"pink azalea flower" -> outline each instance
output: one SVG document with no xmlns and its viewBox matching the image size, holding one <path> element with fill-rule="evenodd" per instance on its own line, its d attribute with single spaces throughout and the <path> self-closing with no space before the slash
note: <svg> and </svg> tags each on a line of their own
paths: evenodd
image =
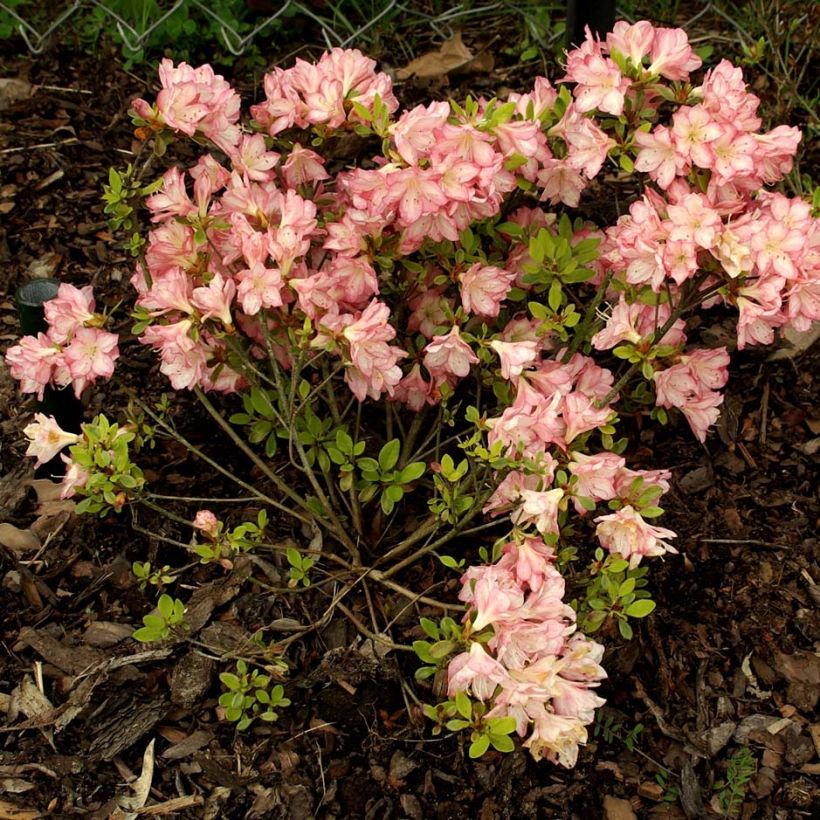
<svg viewBox="0 0 820 820">
<path fill-rule="evenodd" d="M 606 35 L 606 46 L 611 50 L 616 50 L 631 61 L 632 65 L 641 68 L 643 59 L 650 53 L 655 40 L 655 28 L 647 21 L 640 21 L 632 25 L 620 19 L 614 25 L 613 30 Z"/>
<path fill-rule="evenodd" d="M 95 301 L 93 295 L 93 289 L 91 284 L 80 289 L 66 283 L 60 283 L 56 297 L 44 303 L 44 309 L 45 317 L 49 327 L 48 335 L 51 340 L 59 344 L 63 344 L 69 341 L 76 330 L 94 318 Z"/>
<path fill-rule="evenodd" d="M 462 304 L 467 313 L 490 319 L 498 315 L 502 303 L 511 289 L 515 274 L 495 266 L 484 266 L 480 263 L 475 263 L 461 276 L 461 296 Z"/>
<path fill-rule="evenodd" d="M 490 347 L 499 355 L 502 379 L 515 380 L 529 366 L 537 361 L 540 353 L 541 345 L 538 341 L 501 341 L 496 339 L 490 342 Z"/>
<path fill-rule="evenodd" d="M 55 368 L 61 361 L 61 350 L 45 333 L 40 333 L 36 336 L 23 336 L 17 344 L 6 350 L 5 361 L 12 377 L 20 382 L 20 388 L 23 393 L 35 393 L 41 401 L 45 388 L 53 378 Z"/>
<path fill-rule="evenodd" d="M 635 169 L 642 172 L 648 172 L 651 178 L 656 181 L 661 188 L 667 189 L 676 176 L 681 176 L 687 173 L 689 169 L 689 163 L 686 158 L 679 153 L 671 131 L 665 126 L 659 125 L 651 132 L 638 131 L 635 135 L 635 142 L 640 148 L 634 163 Z"/>
<path fill-rule="evenodd" d="M 615 484 L 616 478 L 625 465 L 625 459 L 613 453 L 605 452 L 592 455 L 588 455 L 581 452 L 572 452 L 572 460 L 568 465 L 569 472 L 577 479 L 574 488 L 575 494 L 590 498 L 595 501 L 607 501 L 616 497 L 617 493 Z M 576 509 L 581 515 L 585 511 L 577 505 Z"/>
<path fill-rule="evenodd" d="M 522 489 L 521 494 L 521 504 L 512 516 L 513 523 L 520 526 L 531 524 L 543 535 L 548 534 L 556 534 L 560 532 L 558 521 L 559 505 L 564 496 L 564 490 L 559 488 L 546 491 L 541 491 Z"/>
<path fill-rule="evenodd" d="M 458 598 L 473 607 L 476 611 L 472 621 L 474 631 L 478 631 L 497 621 L 514 619 L 516 611 L 524 604 L 524 593 L 516 582 L 511 572 L 496 565 L 470 567 L 461 579 L 463 586 Z"/>
<path fill-rule="evenodd" d="M 214 318 L 219 320 L 227 330 L 233 327 L 231 312 L 231 305 L 236 294 L 236 283 L 231 279 L 225 279 L 221 274 L 216 273 L 207 286 L 195 288 L 192 294 L 191 302 L 202 314 L 202 319 Z"/>
<path fill-rule="evenodd" d="M 213 512 L 206 509 L 204 509 L 197 512 L 193 521 L 193 527 L 203 533 L 210 538 L 215 539 L 218 537 L 221 526 L 217 518 Z"/>
<path fill-rule="evenodd" d="M 610 407 L 597 408 L 593 399 L 579 392 L 574 392 L 564 397 L 563 404 L 563 415 L 566 425 L 565 439 L 567 444 L 571 443 L 578 435 L 605 425 L 612 414 Z"/>
<path fill-rule="evenodd" d="M 61 484 L 61 489 L 60 498 L 65 499 L 73 497 L 76 493 L 77 489 L 83 488 L 86 484 L 90 475 L 87 471 L 64 454 L 61 454 L 61 459 L 66 465 L 66 469 Z"/>
<path fill-rule="evenodd" d="M 687 80 L 690 73 L 700 67 L 702 63 L 689 44 L 687 35 L 682 29 L 656 28 L 653 42 L 649 57 L 650 61 L 648 72 L 660 75 L 670 80 Z"/>
<path fill-rule="evenodd" d="M 78 435 L 64 431 L 59 426 L 53 416 L 47 416 L 42 413 L 36 413 L 34 422 L 30 423 L 22 430 L 29 442 L 26 455 L 36 458 L 35 468 L 50 461 L 65 447 L 76 443 L 80 439 Z"/>
<path fill-rule="evenodd" d="M 74 388 L 75 395 L 79 398 L 86 386 L 100 378 L 110 378 L 113 374 L 116 360 L 119 356 L 118 335 L 95 328 L 80 327 L 76 330 L 70 344 L 63 350 L 63 359 Z"/>
<path fill-rule="evenodd" d="M 281 166 L 282 175 L 288 188 L 295 188 L 300 185 L 324 180 L 330 178 L 324 166 L 324 159 L 317 153 L 309 149 L 304 148 L 297 142 L 292 147 L 285 162 Z"/>
<path fill-rule="evenodd" d="M 466 377 L 469 373 L 471 365 L 479 363 L 479 359 L 473 352 L 470 346 L 461 337 L 459 327 L 455 324 L 447 334 L 434 336 L 432 340 L 424 349 L 424 365 L 434 378 L 440 381 L 446 380 L 451 376 L 462 378 Z"/>
<path fill-rule="evenodd" d="M 496 689 L 506 681 L 508 677 L 505 667 L 486 652 L 481 644 L 477 642 L 472 642 L 469 651 L 462 653 L 451 660 L 448 665 L 448 697 L 454 697 L 458 692 L 470 691 L 473 696 L 482 701 L 490 700 Z"/>
<path fill-rule="evenodd" d="M 631 568 L 637 567 L 645 556 L 651 557 L 678 552 L 665 539 L 676 537 L 675 533 L 665 528 L 653 526 L 645 521 L 632 506 L 628 505 L 612 514 L 600 516 L 593 520 L 598 524 L 596 534 L 602 546 L 611 553 L 616 553 L 629 562 Z"/>
</svg>

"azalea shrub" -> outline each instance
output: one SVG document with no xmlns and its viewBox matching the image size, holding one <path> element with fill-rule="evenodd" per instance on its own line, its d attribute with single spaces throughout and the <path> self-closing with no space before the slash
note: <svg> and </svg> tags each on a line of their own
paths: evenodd
<svg viewBox="0 0 820 820">
<path fill-rule="evenodd" d="M 261 549 L 273 538 L 264 509 L 320 535 L 318 547 L 290 548 L 282 559 L 292 589 L 332 584 L 334 605 L 362 583 L 405 597 L 423 613 L 412 647 L 420 661 L 416 675 L 434 729 L 467 733 L 470 756 L 512 749 L 516 735 L 536 758 L 572 766 L 598 706 L 605 641 L 617 646 L 653 608 L 648 575 L 652 560 L 675 554 L 675 533 L 656 522 L 671 478 L 662 453 L 638 470 L 629 441 L 638 424 L 686 422 L 701 443 L 718 417 L 733 349 L 772 344 L 781 328 L 805 329 L 820 316 L 817 221 L 808 202 L 768 189 L 790 172 L 801 132 L 786 125 L 762 132 L 758 104 L 738 68 L 724 59 L 706 73 L 682 30 L 619 22 L 603 42 L 590 36 L 567 55 L 565 75 L 506 98 L 435 102 L 402 111 L 388 76 L 359 51 L 338 49 L 265 75 L 263 97 L 244 120 L 240 95 L 210 67 L 162 62 L 156 101 L 136 100 L 132 114 L 149 162 L 110 174 L 106 208 L 136 257 L 133 285 L 134 336 L 158 355 L 158 373 L 175 393 L 193 393 L 221 435 L 253 465 L 256 477 L 234 473 L 174 423 L 169 409 L 138 400 L 140 411 L 117 424 L 99 417 L 72 436 L 41 415 L 27 429 L 30 453 L 43 463 L 68 446 L 64 495 L 80 498 L 80 508 L 101 515 L 153 502 L 143 475 L 131 462 L 156 431 L 175 438 L 258 501 L 264 513 L 238 525 L 213 503 L 189 510 L 191 552 L 215 571 L 231 572 L 241 553 Z M 23 391 L 39 395 L 48 383 L 83 388 L 112 374 L 119 348 L 89 290 L 64 284 L 46 309 L 49 331 L 12 347 L 6 358 Z M 231 674 L 225 701 L 243 727 L 272 696 L 244 671 L 244 689 Z M 692 337 L 690 319 L 711 311 L 734 317 L 735 343 L 705 348 Z M 437 562 L 461 580 L 457 601 L 432 598 L 423 581 Z M 580 216 L 617 197 L 624 211 L 613 223 Z M 140 565 L 140 577 L 160 589 L 171 568 Z M 353 619 L 357 629 L 394 649 L 408 648 Z M 151 620 L 157 634 L 174 631 L 162 611 Z M 164 606 L 179 621 L 183 614 L 169 597 Z"/>
</svg>

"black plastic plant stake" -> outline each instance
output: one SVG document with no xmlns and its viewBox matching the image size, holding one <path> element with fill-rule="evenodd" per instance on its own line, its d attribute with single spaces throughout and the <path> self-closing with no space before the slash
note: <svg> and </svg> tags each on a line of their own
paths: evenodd
<svg viewBox="0 0 820 820">
<path fill-rule="evenodd" d="M 566 32 L 566 44 L 567 50 L 579 45 L 585 40 L 585 27 L 589 26 L 592 34 L 603 39 L 607 33 L 611 31 L 615 21 L 615 0 L 568 0 L 567 5 Z"/>
<path fill-rule="evenodd" d="M 44 303 L 55 297 L 60 283 L 54 279 L 32 279 L 20 287 L 14 296 L 23 335 L 35 335 L 48 329 L 44 311 Z M 44 390 L 43 399 L 37 402 L 38 411 L 54 417 L 59 426 L 67 432 L 80 433 L 83 416 L 82 402 L 77 399 L 70 386 L 59 389 L 49 385 Z M 65 470 L 65 466 L 59 455 L 36 470 L 37 477 L 63 476 Z"/>
</svg>

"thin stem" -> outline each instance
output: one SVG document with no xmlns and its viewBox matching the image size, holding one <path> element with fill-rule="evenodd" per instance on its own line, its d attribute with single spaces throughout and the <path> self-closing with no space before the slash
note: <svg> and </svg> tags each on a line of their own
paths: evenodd
<svg viewBox="0 0 820 820">
<path fill-rule="evenodd" d="M 474 512 L 470 513 L 449 532 L 432 542 L 420 548 L 406 558 L 388 568 L 383 574 L 383 578 L 389 578 L 408 566 L 414 563 L 425 555 L 452 541 L 456 536 L 472 534 L 498 526 L 498 522 L 493 521 L 462 532 L 461 527 L 475 517 L 479 510 L 477 508 Z"/>
<path fill-rule="evenodd" d="M 415 415 L 408 431 L 404 439 L 401 453 L 398 464 L 400 469 L 406 466 L 414 447 L 425 417 L 427 414 L 425 407 Z"/>
<path fill-rule="evenodd" d="M 174 439 L 199 458 L 261 501 L 303 523 L 309 524 L 311 519 L 277 501 L 240 478 L 210 457 L 172 428 L 146 405 L 134 396 L 132 396 L 139 407 Z"/>
<path fill-rule="evenodd" d="M 414 653 L 415 651 L 412 646 L 402 644 L 398 644 L 387 638 L 368 629 L 353 613 L 350 609 L 340 602 L 337 602 L 336 606 L 353 624 L 359 632 L 369 639 L 383 644 L 394 650 L 409 652 Z"/>
<path fill-rule="evenodd" d="M 161 506 L 154 504 L 145 498 L 141 497 L 136 499 L 137 502 L 161 514 L 167 518 L 188 527 L 192 526 L 191 520 L 186 519 Z"/>
<path fill-rule="evenodd" d="M 562 363 L 566 364 L 578 350 L 580 346 L 585 340 L 594 322 L 597 310 L 605 295 L 614 273 L 614 267 L 607 272 L 603 281 L 599 287 L 592 302 L 588 306 L 581 324 L 574 335 L 572 341 L 567 350 L 562 358 Z"/>
<path fill-rule="evenodd" d="M 388 588 L 411 600 L 411 604 L 415 602 L 421 603 L 441 609 L 445 611 L 466 611 L 466 606 L 462 605 L 450 604 L 442 602 L 424 595 L 415 593 L 407 588 L 385 577 L 381 571 L 377 570 L 370 570 L 368 577 Z"/>
<path fill-rule="evenodd" d="M 309 504 L 290 488 L 286 482 L 273 472 L 267 464 L 247 445 L 205 395 L 200 387 L 195 387 L 194 392 L 200 402 L 212 417 L 227 434 L 233 442 L 275 486 L 278 490 L 304 510 L 311 512 Z"/>
<path fill-rule="evenodd" d="M 159 500 L 176 501 L 190 503 L 210 503 L 214 504 L 225 503 L 247 503 L 258 499 L 249 496 L 220 498 L 198 497 L 185 496 L 167 495 L 152 493 L 147 493 L 145 497 L 155 500 Z"/>
</svg>

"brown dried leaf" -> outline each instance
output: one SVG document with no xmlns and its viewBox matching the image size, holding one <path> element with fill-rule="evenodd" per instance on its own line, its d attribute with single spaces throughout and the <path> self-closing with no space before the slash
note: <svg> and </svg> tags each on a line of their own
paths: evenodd
<svg viewBox="0 0 820 820">
<path fill-rule="evenodd" d="M 213 736 L 210 732 L 203 730 L 198 730 L 166 750 L 162 754 L 163 758 L 169 760 L 175 760 L 183 758 L 193 754 L 208 745 Z"/>
<path fill-rule="evenodd" d="M 13 803 L 0 799 L 0 820 L 36 820 L 42 816 L 38 810 L 31 808 L 25 808 Z"/>
<path fill-rule="evenodd" d="M 474 55 L 462 42 L 461 32 L 456 32 L 453 37 L 443 43 L 437 51 L 428 52 L 413 60 L 406 66 L 397 70 L 396 76 L 400 81 L 414 76 L 420 78 L 432 78 L 441 77 L 456 69 L 466 66 L 473 59 Z"/>
<path fill-rule="evenodd" d="M 35 88 L 32 84 L 24 80 L 16 78 L 0 78 L 0 110 L 4 110 L 9 108 L 16 102 L 27 98 L 33 95 Z"/>
<path fill-rule="evenodd" d="M 73 513 L 76 503 L 69 499 L 61 499 L 62 484 L 48 479 L 33 479 L 26 483 L 34 490 L 37 497 L 38 505 L 36 511 L 38 518 L 32 528 L 40 537 L 43 542 L 48 535 L 62 527 L 67 519 L 66 513 Z M 59 520 L 50 523 L 48 519 L 59 516 Z M 40 533 L 40 528 L 45 529 L 44 533 Z"/>
<path fill-rule="evenodd" d="M 628 800 L 615 797 L 611 795 L 605 795 L 603 803 L 604 815 L 607 820 L 637 820 L 637 816 Z"/>
<path fill-rule="evenodd" d="M 135 820 L 137 814 L 144 806 L 149 796 L 153 779 L 155 758 L 154 753 L 155 740 L 151 739 L 144 753 L 142 771 L 138 779 L 129 785 L 134 792 L 133 796 L 119 798 L 119 806 L 125 811 L 124 820 Z"/>
<path fill-rule="evenodd" d="M 96 621 L 90 624 L 83 635 L 83 641 L 91 646 L 101 648 L 105 648 L 113 646 L 130 637 L 133 632 L 133 627 L 129 625 L 125 624 L 103 621 Z"/>
<path fill-rule="evenodd" d="M 16 556 L 40 549 L 41 545 L 40 539 L 29 529 L 21 529 L 9 523 L 2 523 L 0 526 L 0 544 L 6 547 Z"/>
</svg>

